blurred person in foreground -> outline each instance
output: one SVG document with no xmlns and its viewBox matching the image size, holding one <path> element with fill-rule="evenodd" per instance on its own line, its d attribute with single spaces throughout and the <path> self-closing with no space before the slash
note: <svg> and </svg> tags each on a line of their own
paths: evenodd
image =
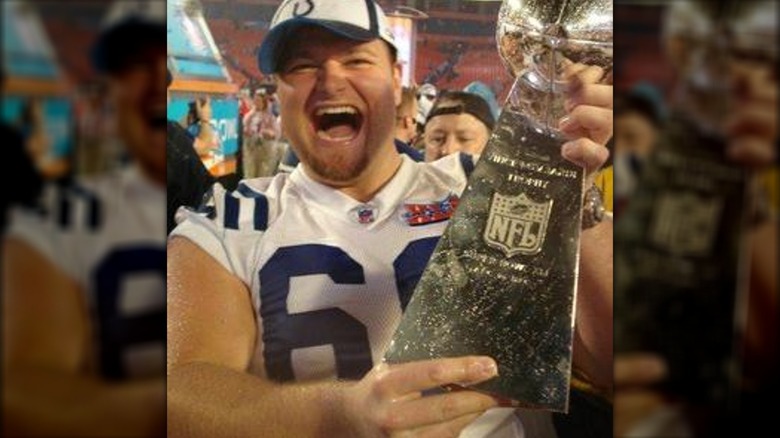
<svg viewBox="0 0 780 438">
<path fill-rule="evenodd" d="M 4 162 L 9 169 L 13 169 L 15 186 L 13 190 L 3 190 L 0 196 L 0 236 L 4 235 L 7 223 L 9 209 L 17 205 L 33 206 L 39 196 L 43 183 L 43 177 L 39 172 L 31 155 L 28 151 L 22 133 L 14 126 L 0 119 L 0 137 L 4 145 Z M 0 66 L 0 92 L 5 92 L 5 72 Z"/>
<path fill-rule="evenodd" d="M 395 136 L 395 142 L 396 148 L 399 153 L 405 153 L 415 161 L 419 162 L 424 160 L 423 154 L 414 147 L 418 134 L 418 130 L 416 121 L 417 109 L 416 90 L 412 87 L 403 87 L 401 93 L 401 100 L 396 109 Z"/>
<path fill-rule="evenodd" d="M 243 181 L 232 194 L 215 186 L 212 201 L 198 212 L 187 212 L 170 239 L 168 258 L 169 291 L 168 324 L 168 431 L 170 436 L 403 436 L 454 436 L 498 402 L 489 396 L 468 390 L 422 397 L 424 391 L 452 382 L 471 384 L 495 377 L 497 366 L 490 357 L 459 357 L 388 366 L 380 361 L 400 319 L 403 303 L 407 301 L 448 221 L 412 226 L 401 216 L 405 203 L 437 203 L 464 189 L 467 177 L 457 154 L 433 163 L 417 163 L 396 151 L 393 140 L 396 105 L 401 101 L 401 75 L 393 39 L 379 5 L 361 0 L 314 0 L 304 3 L 286 0 L 279 8 L 259 51 L 260 71 L 276 76 L 284 132 L 301 161 L 292 173 Z M 606 392 L 611 384 L 611 224 L 605 222 L 583 232 L 575 366 Z M 573 140 L 562 149 L 567 157 L 593 171 L 607 159 L 604 144 L 611 135 L 611 86 L 583 85 L 588 94 L 571 112 Z M 471 437 L 503 432 L 515 436 L 522 433 L 512 408 L 488 419 Z"/>
<path fill-rule="evenodd" d="M 164 22 L 144 15 L 121 18 L 101 33 L 91 55 L 96 67 L 106 78 L 109 98 L 116 110 L 118 135 L 134 161 L 113 173 L 75 180 L 72 185 L 46 189 L 38 211 L 16 213 L 3 244 L 3 330 L 3 431 L 10 436 L 163 436 L 165 429 L 165 385 L 164 380 L 165 336 L 165 174 L 166 100 L 165 90 L 166 34 Z"/>
<path fill-rule="evenodd" d="M 449 91 L 441 94 L 436 101 L 428 114 L 424 129 L 425 161 L 435 161 L 442 157 L 459 152 L 478 157 L 486 146 L 495 123 L 493 114 L 487 102 L 478 95 L 461 91 Z"/>
<path fill-rule="evenodd" d="M 680 437 L 724 435 L 759 436 L 774 427 L 775 399 L 778 392 L 778 302 L 777 276 L 778 252 L 778 212 L 768 206 L 772 204 L 761 192 L 760 178 L 765 172 L 776 168 L 778 142 L 777 121 L 777 96 L 778 88 L 776 36 L 776 3 L 768 1 L 707 3 L 687 1 L 667 6 L 665 43 L 669 60 L 678 73 L 678 91 L 707 79 L 708 74 L 719 73 L 717 84 L 723 86 L 717 102 L 697 107 L 698 102 L 689 95 L 677 94 L 671 106 L 696 120 L 716 121 L 706 127 L 725 142 L 724 156 L 735 165 L 748 170 L 749 184 L 747 224 L 744 237 L 747 296 L 746 312 L 735 312 L 740 336 L 734 344 L 740 346 L 740 375 L 736 377 L 737 395 L 728 401 L 737 409 L 735 417 L 722 406 L 691 406 L 687 401 L 658 390 L 670 373 L 668 365 L 659 355 L 639 352 L 617 355 L 615 365 L 615 436 L 630 437 L 663 436 Z M 702 59 L 689 56 L 702 48 L 697 45 L 708 41 L 729 41 L 728 45 Z M 709 64 L 688 63 L 692 60 L 712 59 L 716 57 L 727 60 L 720 70 L 708 70 Z M 729 33 L 715 31 L 703 36 L 695 33 L 724 27 L 708 27 L 717 19 L 732 26 Z M 739 5 L 743 15 L 709 15 L 716 5 L 724 10 Z"/>
<path fill-rule="evenodd" d="M 168 120 L 166 132 L 166 178 L 167 230 L 168 234 L 175 226 L 175 211 L 182 206 L 193 208 L 199 207 L 205 193 L 216 180 L 210 173 L 196 152 L 195 144 L 201 140 L 192 137 L 177 121 Z M 173 80 L 171 73 L 168 69 L 166 83 L 169 88 Z"/>
</svg>

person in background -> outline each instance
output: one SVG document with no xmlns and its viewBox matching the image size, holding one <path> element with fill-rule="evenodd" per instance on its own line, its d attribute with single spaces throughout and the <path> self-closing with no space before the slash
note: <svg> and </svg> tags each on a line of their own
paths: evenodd
<svg viewBox="0 0 780 438">
<path fill-rule="evenodd" d="M 212 115 L 211 100 L 209 96 L 198 98 L 190 102 L 186 119 L 187 132 L 195 139 L 194 146 L 197 153 L 202 159 L 206 159 L 218 151 L 220 147 L 219 137 L 216 129 L 213 124 Z"/>
<path fill-rule="evenodd" d="M 197 154 L 194 143 L 201 140 L 194 139 L 177 121 L 167 120 L 166 152 L 167 210 L 167 230 L 168 234 L 175 226 L 175 211 L 182 206 L 193 208 L 199 207 L 205 193 L 216 181 Z M 173 79 L 170 71 L 167 70 L 167 88 L 171 85 Z"/>
<path fill-rule="evenodd" d="M 33 206 L 39 196 L 43 183 L 43 179 L 25 145 L 24 139 L 21 133 L 16 127 L 6 123 L 0 119 L 0 137 L 4 145 L 4 161 L 9 169 L 13 169 L 14 175 L 14 190 L 3 190 L 0 196 L 0 236 L 4 235 L 7 222 L 7 217 L 9 209 L 17 205 Z M 4 91 L 5 79 L 5 72 L 0 67 L 0 91 Z"/>
<path fill-rule="evenodd" d="M 654 89 L 643 86 L 636 86 L 623 95 L 618 95 L 615 100 L 615 110 L 614 163 L 613 167 L 615 176 L 620 182 L 615 188 L 615 211 L 618 215 L 627 203 L 636 186 L 640 176 L 643 164 L 654 149 L 664 120 L 664 110 L 660 103 L 660 99 L 652 97 L 658 93 Z"/>
<path fill-rule="evenodd" d="M 409 87 L 403 87 L 401 94 L 401 102 L 396 108 L 395 140 L 396 148 L 399 153 L 404 153 L 408 155 L 416 161 L 424 161 L 424 155 L 413 146 L 418 135 L 418 130 L 416 120 L 417 110 L 416 89 Z"/>
<path fill-rule="evenodd" d="M 439 96 L 427 117 L 424 131 L 425 161 L 434 161 L 442 157 L 458 152 L 462 152 L 474 156 L 479 156 L 486 145 L 495 124 L 495 120 L 488 104 L 480 96 L 460 91 L 446 91 Z"/>
<path fill-rule="evenodd" d="M 416 121 L 418 126 L 418 134 L 421 134 L 429 113 L 435 102 L 438 94 L 438 90 L 433 84 L 425 83 L 418 88 L 417 93 L 418 108 L 416 117 Z"/>
<path fill-rule="evenodd" d="M 165 91 L 166 43 L 164 2 L 158 2 L 157 15 L 126 15 L 101 32 L 91 54 L 96 69 L 106 77 L 108 98 L 116 111 L 118 136 L 134 160 L 125 167 L 103 175 L 75 179 L 72 185 L 47 187 L 36 210 L 15 211 L 3 242 L 3 435 L 11 436 L 73 437 L 78 436 L 165 436 L 165 268 L 166 96 Z"/>
<path fill-rule="evenodd" d="M 273 113 L 271 105 L 273 97 L 264 88 L 260 88 L 254 93 L 253 107 L 245 116 L 243 122 L 243 177 L 248 178 L 263 176 L 273 176 L 282 157 L 284 150 L 281 140 L 281 129 L 278 117 Z"/>
</svg>

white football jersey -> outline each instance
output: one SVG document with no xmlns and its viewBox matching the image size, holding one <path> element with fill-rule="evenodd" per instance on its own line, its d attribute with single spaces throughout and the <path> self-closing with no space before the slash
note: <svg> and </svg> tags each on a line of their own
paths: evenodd
<svg viewBox="0 0 780 438">
<path fill-rule="evenodd" d="M 242 181 L 234 192 L 227 192 L 216 184 L 209 202 L 198 211 L 179 209 L 180 225 L 170 234 L 188 238 L 244 282 L 250 292 L 260 334 L 250 366 L 250 372 L 279 382 L 324 379 L 360 379 L 381 359 L 400 321 L 400 317 L 467 182 L 467 173 L 473 165 L 466 155 L 452 155 L 432 163 L 417 163 L 405 156 L 397 173 L 371 201 L 362 203 L 309 178 L 300 165 L 290 174 L 280 174 L 271 179 L 261 178 Z M 506 423 L 513 410 L 505 411 L 493 423 Z M 515 428 L 520 425 L 510 420 L 508 427 Z"/>
<path fill-rule="evenodd" d="M 165 191 L 148 180 L 137 167 L 131 166 L 99 177 L 79 179 L 73 184 L 46 187 L 39 211 L 14 210 L 8 234 L 25 241 L 81 286 L 88 304 L 94 336 L 95 365 L 104 377 L 118 380 L 165 375 L 166 308 L 165 261 L 166 226 L 165 211 Z"/>
</svg>

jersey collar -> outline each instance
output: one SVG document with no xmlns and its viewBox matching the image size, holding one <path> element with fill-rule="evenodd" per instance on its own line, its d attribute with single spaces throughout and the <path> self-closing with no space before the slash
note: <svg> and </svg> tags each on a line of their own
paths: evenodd
<svg viewBox="0 0 780 438">
<path fill-rule="evenodd" d="M 395 213 L 414 182 L 415 164 L 409 157 L 401 154 L 402 162 L 398 170 L 384 187 L 370 200 L 366 202 L 360 202 L 333 188 L 315 181 L 307 175 L 302 166 L 297 166 L 290 176 L 290 181 L 299 188 L 306 203 L 315 207 L 338 219 L 358 225 L 370 228 L 382 222 Z"/>
</svg>

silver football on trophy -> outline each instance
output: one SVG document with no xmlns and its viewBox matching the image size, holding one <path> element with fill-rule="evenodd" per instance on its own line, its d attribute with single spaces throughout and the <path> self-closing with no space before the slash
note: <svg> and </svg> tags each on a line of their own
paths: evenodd
<svg viewBox="0 0 780 438">
<path fill-rule="evenodd" d="M 613 0 L 504 0 L 499 12 L 497 31 L 497 41 L 499 52 L 506 65 L 518 82 L 511 94 L 510 105 L 530 119 L 531 123 L 542 125 L 554 133 L 557 129 L 558 120 L 566 114 L 563 105 L 571 73 L 584 67 L 597 67 L 603 70 L 602 82 L 611 82 L 613 57 Z"/>
</svg>

